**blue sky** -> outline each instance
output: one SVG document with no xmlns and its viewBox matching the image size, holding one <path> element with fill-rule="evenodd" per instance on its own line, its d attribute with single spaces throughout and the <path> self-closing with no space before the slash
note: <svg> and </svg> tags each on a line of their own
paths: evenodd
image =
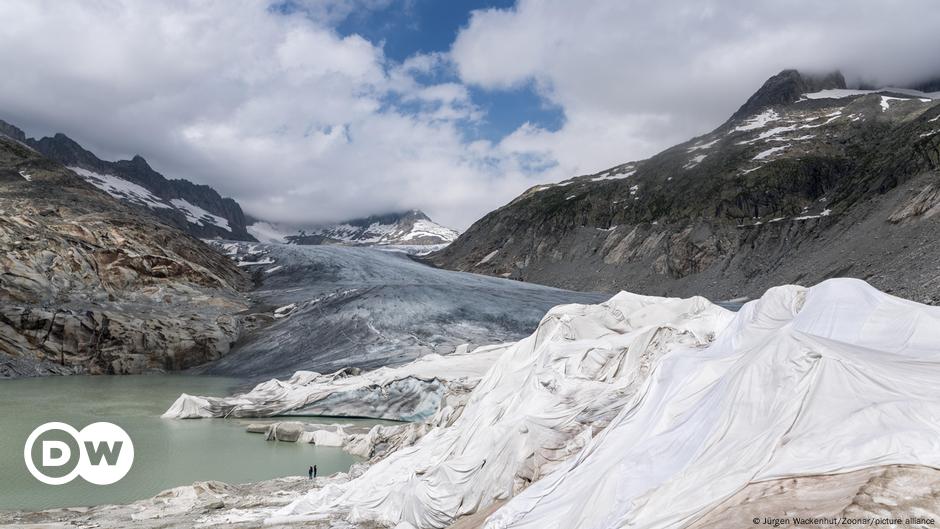
<svg viewBox="0 0 940 529">
<path fill-rule="evenodd" d="M 386 57 L 394 61 L 401 62 L 414 55 L 448 51 L 462 28 L 466 27 L 474 10 L 497 9 L 512 10 L 516 0 L 481 1 L 475 0 L 393 0 L 385 6 L 373 9 L 360 9 L 352 13 L 335 27 L 341 35 L 360 35 L 375 43 L 381 43 Z M 465 127 L 464 132 L 469 139 L 483 138 L 496 141 L 511 133 L 527 122 L 550 131 L 558 130 L 563 124 L 564 114 L 561 108 L 539 96 L 533 83 L 527 82 L 513 87 L 490 90 L 471 87 L 472 101 L 485 113 L 481 120 Z M 436 77 L 438 81 L 459 81 L 454 72 Z"/>
<path fill-rule="evenodd" d="M 334 28 L 342 36 L 360 36 L 381 47 L 387 60 L 400 63 L 416 55 L 440 53 L 447 53 L 460 31 L 468 25 L 473 11 L 494 9 L 512 10 L 516 0 L 377 0 L 374 2 L 355 6 L 351 11 L 340 14 Z M 487 90 L 476 87 L 469 87 L 472 102 L 484 114 L 472 123 L 463 123 L 462 132 L 467 140 L 484 139 L 498 141 L 527 123 L 548 131 L 557 131 L 564 124 L 564 113 L 562 108 L 540 96 L 533 82 L 523 82 L 513 86 Z M 323 12 L 318 9 L 312 11 L 302 1 L 284 0 L 272 4 L 272 10 L 287 15 L 306 12 L 314 19 L 324 19 Z M 460 82 L 459 78 L 451 68 L 435 71 L 433 82 Z"/>
</svg>

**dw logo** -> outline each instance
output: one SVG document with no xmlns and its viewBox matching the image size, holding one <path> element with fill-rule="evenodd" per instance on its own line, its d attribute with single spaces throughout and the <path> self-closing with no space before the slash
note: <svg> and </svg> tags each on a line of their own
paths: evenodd
<svg viewBox="0 0 940 529">
<path fill-rule="evenodd" d="M 117 425 L 106 422 L 97 422 L 89 425 L 79 431 L 67 424 L 59 422 L 49 422 L 38 427 L 28 436 L 24 449 L 24 459 L 28 470 L 37 480 L 50 485 L 68 484 L 78 476 L 93 484 L 102 485 L 112 484 L 123 478 L 132 467 L 134 456 L 134 445 L 127 433 Z"/>
</svg>

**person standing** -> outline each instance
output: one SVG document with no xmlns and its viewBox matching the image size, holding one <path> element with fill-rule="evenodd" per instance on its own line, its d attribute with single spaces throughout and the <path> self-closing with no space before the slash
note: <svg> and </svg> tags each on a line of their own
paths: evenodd
<svg viewBox="0 0 940 529">
<path fill-rule="evenodd" d="M 313 479 L 315 475 L 315 471 L 314 466 L 310 466 L 308 470 L 308 477 L 309 479 Z"/>
<path fill-rule="evenodd" d="M 317 466 L 315 465 L 313 465 L 312 470 L 312 477 L 315 479 L 317 476 Z"/>
</svg>

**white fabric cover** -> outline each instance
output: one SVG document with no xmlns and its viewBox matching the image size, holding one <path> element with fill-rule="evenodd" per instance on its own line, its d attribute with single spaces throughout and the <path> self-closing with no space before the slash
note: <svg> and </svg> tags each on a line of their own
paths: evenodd
<svg viewBox="0 0 940 529">
<path fill-rule="evenodd" d="M 443 528 L 458 516 L 471 513 L 499 499 L 508 498 L 577 452 L 628 402 L 645 380 L 657 358 L 674 350 L 705 347 L 732 318 L 732 313 L 701 298 L 681 299 L 652 297 L 621 293 L 601 305 L 562 305 L 551 310 L 531 337 L 501 347 L 500 357 L 475 388 L 463 412 L 451 427 L 434 428 L 414 445 L 400 450 L 373 465 L 360 477 L 345 484 L 316 489 L 269 520 L 270 524 L 320 519 L 328 515 L 345 514 L 350 521 L 377 520 L 391 524 L 406 522 L 418 528 Z"/>
<path fill-rule="evenodd" d="M 837 279 L 807 289 L 790 285 L 769 290 L 760 300 L 747 304 L 707 351 L 675 351 L 661 359 L 648 383 L 610 425 L 564 466 L 518 495 L 488 519 L 485 529 L 671 528 L 684 526 L 750 482 L 801 475 L 839 473 L 870 466 L 903 463 L 940 467 L 940 309 L 885 295 L 859 280 Z"/>
</svg>

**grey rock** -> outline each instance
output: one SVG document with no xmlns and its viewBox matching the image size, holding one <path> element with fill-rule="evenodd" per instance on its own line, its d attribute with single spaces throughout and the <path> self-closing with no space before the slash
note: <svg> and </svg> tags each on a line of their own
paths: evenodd
<svg viewBox="0 0 940 529">
<path fill-rule="evenodd" d="M 255 239 L 246 231 L 246 218 L 238 203 L 230 198 L 224 198 L 210 186 L 196 184 L 184 179 L 168 179 L 152 168 L 143 157 L 136 155 L 131 160 L 107 161 L 101 159 L 64 134 L 58 133 L 53 136 L 39 139 L 21 139 L 48 158 L 69 167 L 79 167 L 102 174 L 112 175 L 141 186 L 169 204 L 171 200 L 182 199 L 226 220 L 232 230 L 226 230 L 211 223 L 196 224 L 189 221 L 186 215 L 175 207 L 157 208 L 143 208 L 150 214 L 196 237 L 205 238 L 217 237 L 251 241 Z M 7 125 L 0 120 L 0 127 Z"/>
<path fill-rule="evenodd" d="M 757 297 L 771 286 L 789 283 L 811 285 L 834 276 L 863 278 L 878 288 L 911 299 L 940 299 L 940 283 L 935 265 L 940 253 L 938 205 L 940 176 L 940 101 L 900 94 L 874 93 L 835 99 L 802 99 L 799 94 L 843 85 L 838 75 L 814 81 L 789 70 L 772 79 L 743 109 L 751 114 L 734 117 L 713 131 L 643 160 L 622 164 L 602 172 L 535 187 L 479 220 L 447 248 L 428 257 L 434 265 L 571 289 L 613 292 L 623 290 L 654 295 L 704 295 L 715 300 Z"/>
<path fill-rule="evenodd" d="M 209 246 L 89 185 L 69 170 L 8 136 L 0 136 L 0 345 L 0 377 L 75 373 L 116 374 L 185 369 L 223 356 L 243 330 L 238 314 L 249 306 L 241 292 L 251 284 L 241 270 Z"/>
</svg>

